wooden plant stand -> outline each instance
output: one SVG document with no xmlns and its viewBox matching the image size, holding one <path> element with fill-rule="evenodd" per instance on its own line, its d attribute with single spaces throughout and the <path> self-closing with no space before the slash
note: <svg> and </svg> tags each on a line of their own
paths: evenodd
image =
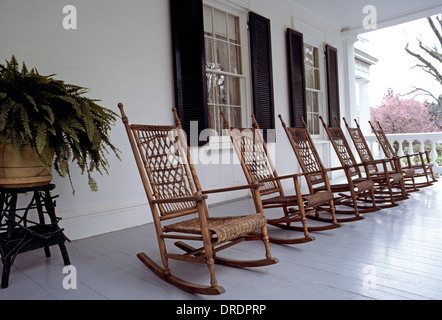
<svg viewBox="0 0 442 320">
<path fill-rule="evenodd" d="M 1 284 L 1 288 L 7 288 L 9 281 L 9 275 L 11 267 L 17 255 L 24 252 L 44 248 L 46 257 L 50 257 L 50 246 L 58 244 L 65 265 L 70 265 L 70 260 L 64 242 L 69 241 L 57 224 L 60 219 L 55 216 L 55 203 L 54 198 L 50 192 L 55 188 L 55 184 L 45 184 L 47 185 L 32 187 L 10 188 L 0 187 L 0 252 L 3 265 Z M 24 195 L 26 194 L 32 195 L 32 198 L 26 207 L 21 208 L 17 207 L 19 195 Z M 45 222 L 45 215 L 49 216 L 49 221 Z"/>
</svg>

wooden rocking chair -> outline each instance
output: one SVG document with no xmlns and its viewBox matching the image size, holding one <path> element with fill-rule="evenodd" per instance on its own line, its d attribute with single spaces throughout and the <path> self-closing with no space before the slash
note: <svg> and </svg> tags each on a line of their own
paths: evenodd
<svg viewBox="0 0 442 320">
<path fill-rule="evenodd" d="M 220 294 L 225 292 L 224 288 L 218 285 L 215 275 L 214 263 L 237 267 L 254 267 L 270 265 L 279 261 L 270 254 L 266 223 L 258 191 L 259 185 L 255 184 L 207 191 L 203 191 L 191 160 L 190 155 L 177 113 L 173 108 L 176 126 L 142 125 L 130 125 L 123 109 L 123 105 L 119 103 L 121 114 L 150 207 L 157 236 L 163 268 L 158 265 L 144 253 L 137 254 L 138 258 L 152 271 L 162 279 L 183 290 L 193 293 L 212 295 Z M 217 217 L 210 217 L 206 203 L 207 194 L 217 192 L 238 190 L 244 188 L 250 188 L 254 196 L 256 213 L 243 216 Z M 253 239 L 262 240 L 264 244 L 266 258 L 261 260 L 234 260 L 215 256 L 218 252 L 241 242 L 246 239 L 247 235 L 254 232 Z M 173 259 L 197 263 L 206 263 L 210 273 L 210 286 L 191 283 L 181 279 L 172 274 L 169 265 L 169 259 Z M 168 253 L 166 249 L 166 239 L 190 240 L 202 242 L 202 247 L 194 248 L 180 240 L 174 244 L 186 252 L 183 254 Z M 258 238 L 256 235 L 256 230 L 260 231 Z"/>
<path fill-rule="evenodd" d="M 329 188 L 334 195 L 335 213 L 347 215 L 354 215 L 354 217 L 349 217 L 337 218 L 337 222 L 349 222 L 364 219 L 361 213 L 363 213 L 380 210 L 376 206 L 374 199 L 372 202 L 372 207 L 362 206 L 357 198 L 365 198 L 369 196 L 374 198 L 373 193 L 374 183 L 370 180 L 352 180 L 354 166 L 350 165 L 342 167 L 329 168 L 325 168 L 320 158 L 303 118 L 301 118 L 304 127 L 300 128 L 287 127 L 280 114 L 278 115 L 295 154 L 306 179 L 307 184 L 311 192 L 317 192 Z M 337 170 L 343 170 L 348 183 L 330 184 L 326 174 L 323 174 Z M 328 218 L 318 215 L 316 219 L 327 221 Z"/>
<path fill-rule="evenodd" d="M 373 181 L 374 185 L 371 201 L 375 201 L 377 204 L 382 203 L 382 205 L 378 205 L 379 209 L 397 206 L 393 191 L 393 181 L 403 182 L 403 178 L 401 174 L 391 175 L 388 171 L 386 161 L 373 162 L 363 161 L 362 163 L 358 163 L 354 155 L 340 126 L 339 120 L 335 117 L 336 127 L 328 127 L 321 115 L 319 118 L 329 138 L 337 156 L 342 166 L 350 167 L 351 174 L 354 182 L 369 180 Z M 374 164 L 383 163 L 384 169 L 383 173 L 378 172 L 374 173 L 373 170 Z M 363 175 L 360 167 L 363 167 L 365 174 L 365 178 Z M 363 199 L 357 199 L 361 201 L 368 201 Z"/>
<path fill-rule="evenodd" d="M 355 118 L 356 128 L 350 127 L 345 118 L 342 118 L 348 131 L 359 156 L 362 162 L 366 163 L 371 175 L 372 179 L 385 187 L 387 185 L 388 191 L 379 190 L 375 191 L 377 199 L 384 199 L 388 202 L 388 198 L 393 197 L 393 199 L 397 201 L 404 200 L 409 198 L 405 187 L 405 178 L 413 178 L 414 170 L 412 170 L 408 173 L 404 173 L 401 168 L 394 159 L 381 159 L 375 160 L 369 148 L 366 140 L 358 123 Z M 393 188 L 399 189 L 399 191 L 391 190 L 388 181 L 390 181 L 392 189 Z M 388 170 L 387 163 L 390 163 L 392 170 Z M 382 168 L 379 168 L 378 165 L 382 165 Z"/>
<path fill-rule="evenodd" d="M 408 173 L 410 175 L 413 169 L 412 183 L 407 185 L 409 191 L 417 191 L 418 188 L 430 186 L 435 182 L 437 182 L 433 172 L 433 165 L 430 160 L 429 153 L 428 151 L 413 154 L 409 154 L 399 157 L 396 153 L 389 141 L 379 122 L 377 122 L 378 128 L 376 129 L 374 125 L 369 121 L 368 121 L 383 151 L 385 156 L 390 159 L 397 159 L 401 165 L 403 171 Z M 420 161 L 418 164 L 414 164 L 413 157 L 418 157 Z M 402 166 L 402 159 L 407 158 L 407 164 Z M 425 182 L 416 181 L 416 178 L 425 178 Z"/>
<path fill-rule="evenodd" d="M 259 190 L 264 209 L 277 208 L 282 208 L 284 214 L 281 218 L 268 219 L 267 224 L 289 230 L 304 231 L 304 237 L 289 239 L 270 237 L 270 242 L 280 244 L 291 244 L 302 243 L 314 240 L 314 237 L 309 235 L 309 231 L 319 231 L 333 229 L 337 228 L 341 226 L 334 218 L 334 213 L 333 194 L 328 190 L 321 192 L 302 195 L 298 179 L 303 175 L 299 173 L 280 176 L 278 175 L 269 153 L 261 131 L 257 122 L 252 113 L 253 128 L 231 128 L 223 112 L 221 112 L 224 122 L 224 126 L 228 131 L 233 145 L 241 164 L 242 169 L 249 184 L 257 183 L 263 183 Z M 332 218 L 327 225 L 311 226 L 307 226 L 306 218 L 316 212 L 317 205 L 324 205 L 328 206 L 328 211 L 332 214 Z M 285 195 L 281 182 L 283 179 L 293 179 L 295 191 L 295 195 Z M 291 225 L 294 223 L 298 223 L 298 225 Z"/>
</svg>

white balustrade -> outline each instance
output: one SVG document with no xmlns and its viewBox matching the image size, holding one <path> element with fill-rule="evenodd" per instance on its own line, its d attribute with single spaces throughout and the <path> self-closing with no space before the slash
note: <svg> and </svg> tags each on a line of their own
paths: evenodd
<svg viewBox="0 0 442 320">
<path fill-rule="evenodd" d="M 397 141 L 399 148 L 397 155 L 400 156 L 404 156 L 404 142 L 407 142 L 409 146 L 407 153 L 410 155 L 414 153 L 412 145 L 419 143 L 420 145 L 420 152 L 424 152 L 425 143 L 429 141 L 431 146 L 430 157 L 433 164 L 433 169 L 435 173 L 442 174 L 442 167 L 437 164 L 436 160 L 438 156 L 442 158 L 442 155 L 437 153 L 436 144 L 442 144 L 442 132 L 434 132 L 430 133 L 417 133 L 395 134 L 387 134 L 387 137 L 391 144 Z M 377 140 L 375 135 L 366 135 L 365 137 L 370 147 L 375 158 L 384 158 L 384 155 Z"/>
</svg>

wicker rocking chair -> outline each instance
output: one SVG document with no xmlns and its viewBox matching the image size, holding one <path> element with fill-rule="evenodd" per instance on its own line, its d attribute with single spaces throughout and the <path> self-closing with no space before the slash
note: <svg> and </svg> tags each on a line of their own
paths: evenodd
<svg viewBox="0 0 442 320">
<path fill-rule="evenodd" d="M 378 127 L 377 130 L 370 120 L 368 121 L 386 157 L 390 159 L 396 159 L 402 168 L 402 169 L 409 177 L 413 171 L 413 175 L 411 179 L 411 184 L 407 182 L 407 189 L 409 192 L 414 191 L 418 191 L 418 188 L 430 186 L 435 182 L 437 182 L 433 172 L 433 165 L 430 160 L 429 152 L 428 151 L 405 155 L 400 157 L 396 155 L 395 151 L 388 139 L 379 122 L 377 122 Z M 416 157 L 419 159 L 420 163 L 414 164 L 413 158 Z M 407 165 L 402 165 L 402 161 L 405 157 L 407 161 Z M 415 180 L 417 178 L 425 178 L 423 182 Z"/>
<path fill-rule="evenodd" d="M 363 205 L 357 200 L 368 196 L 374 198 L 373 193 L 374 183 L 370 180 L 358 180 L 354 181 L 352 177 L 354 174 L 354 166 L 350 165 L 342 167 L 329 168 L 325 168 L 320 158 L 303 118 L 301 118 L 303 124 L 302 128 L 287 127 L 280 114 L 279 116 L 280 120 L 303 172 L 308 186 L 311 192 L 317 192 L 329 188 L 334 195 L 335 213 L 345 215 L 345 217 L 337 218 L 337 222 L 347 222 L 360 220 L 365 218 L 360 214 L 379 210 L 373 199 L 371 208 Z M 338 183 L 330 184 L 326 174 L 322 174 L 336 170 L 343 170 L 347 179 L 347 183 Z M 316 219 L 327 221 L 328 218 L 318 215 Z M 353 215 L 353 217 L 347 217 L 347 215 Z M 322 172 L 321 176 L 318 172 Z"/>
<path fill-rule="evenodd" d="M 261 131 L 253 114 L 252 116 L 253 128 L 231 128 L 223 112 L 221 112 L 224 122 L 225 127 L 228 131 L 233 145 L 241 164 L 242 169 L 249 184 L 260 183 L 263 185 L 259 188 L 259 194 L 262 198 L 262 202 L 264 209 L 276 208 L 282 208 L 284 216 L 272 219 L 267 218 L 267 224 L 288 230 L 302 231 L 305 236 L 291 239 L 270 237 L 270 242 L 280 244 L 293 244 L 302 243 L 314 240 L 314 237 L 310 236 L 309 231 L 319 231 L 333 229 L 337 228 L 341 226 L 334 218 L 334 213 L 333 194 L 329 191 L 325 190 L 322 192 L 302 195 L 298 179 L 303 175 L 299 173 L 280 176 L 278 175 L 269 153 Z M 317 205 L 324 205 L 328 207 L 328 211 L 332 214 L 332 218 L 326 225 L 308 226 L 305 218 L 316 212 Z M 283 179 L 292 179 L 294 183 L 295 195 L 285 195 L 281 182 Z"/>
<path fill-rule="evenodd" d="M 393 182 L 403 183 L 403 177 L 401 173 L 397 174 L 389 173 L 387 167 L 387 161 L 382 161 L 374 162 L 362 161 L 362 163 L 358 163 L 354 155 L 340 126 L 339 120 L 335 117 L 336 127 L 328 127 L 321 116 L 319 118 L 329 138 L 337 156 L 342 166 L 351 167 L 351 173 L 354 182 L 369 180 L 373 181 L 374 185 L 371 202 L 375 201 L 378 205 L 376 206 L 381 209 L 397 206 L 393 188 Z M 379 163 L 383 163 L 383 173 L 378 172 L 380 171 L 373 172 L 373 167 Z M 361 167 L 363 167 L 365 173 L 365 177 L 362 172 Z M 368 201 L 365 199 L 357 199 L 360 201 Z"/>
<path fill-rule="evenodd" d="M 237 267 L 254 267 L 270 265 L 279 261 L 270 254 L 266 222 L 259 196 L 257 184 L 207 191 L 202 190 L 194 167 L 192 163 L 180 122 L 174 108 L 176 126 L 140 125 L 130 125 L 124 111 L 122 103 L 118 104 L 126 130 L 150 207 L 157 236 L 163 268 L 158 265 L 144 253 L 137 254 L 138 258 L 152 271 L 162 279 L 183 290 L 193 293 L 212 295 L 221 294 L 225 292 L 224 288 L 218 285 L 215 275 L 214 263 Z M 210 217 L 206 203 L 206 199 L 209 193 L 236 190 L 249 187 L 254 195 L 256 213 L 242 216 L 220 217 Z M 253 240 L 263 240 L 266 258 L 259 260 L 234 260 L 216 256 L 218 252 L 241 242 L 253 232 Z M 169 265 L 169 259 L 198 263 L 206 263 L 210 273 L 210 285 L 200 285 L 183 280 L 172 274 Z M 181 241 L 174 242 L 176 246 L 186 252 L 182 254 L 169 253 L 166 249 L 166 239 L 201 241 L 203 245 L 199 248 L 194 248 Z"/>
<path fill-rule="evenodd" d="M 405 184 L 405 179 L 409 178 L 413 178 L 414 170 L 409 171 L 408 173 L 404 173 L 401 167 L 396 164 L 393 159 L 381 159 L 375 160 L 369 148 L 358 122 L 357 122 L 355 118 L 356 128 L 350 127 L 345 118 L 342 118 L 353 142 L 359 156 L 362 162 L 366 163 L 372 179 L 374 181 L 381 185 L 383 187 L 375 190 L 377 200 L 384 200 L 388 202 L 392 197 L 395 201 L 398 201 L 408 199 L 408 195 Z M 389 162 L 392 170 L 387 169 Z"/>
</svg>

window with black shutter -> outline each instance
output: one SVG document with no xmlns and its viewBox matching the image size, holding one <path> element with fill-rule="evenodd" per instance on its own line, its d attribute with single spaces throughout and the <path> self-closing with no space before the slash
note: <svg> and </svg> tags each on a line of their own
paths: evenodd
<svg viewBox="0 0 442 320">
<path fill-rule="evenodd" d="M 302 116 L 306 120 L 306 97 L 305 80 L 304 57 L 303 34 L 289 28 L 287 32 L 288 64 L 289 74 L 290 100 L 291 126 L 299 128 L 303 126 L 301 119 Z"/>
<path fill-rule="evenodd" d="M 329 114 L 329 127 L 336 127 L 337 125 L 334 119 L 336 118 L 340 119 L 340 109 L 339 96 L 338 73 L 338 62 L 337 49 L 329 45 L 326 45 L 326 54 L 327 76 L 328 102 Z"/>
<path fill-rule="evenodd" d="M 272 63 L 271 41 L 270 20 L 255 13 L 249 11 L 249 22 L 250 38 L 251 54 L 252 76 L 253 98 L 253 106 L 256 119 L 261 129 L 263 129 L 264 137 L 266 137 L 267 129 L 275 129 L 274 106 L 273 86 Z"/>
<path fill-rule="evenodd" d="M 203 130 L 207 128 L 208 117 L 207 116 L 207 96 L 205 66 L 204 35 L 203 26 L 203 11 L 202 0 L 170 0 L 172 41 L 174 68 L 175 94 L 176 107 L 185 132 L 191 145 L 201 144 L 205 141 L 199 141 L 199 133 Z M 191 130 L 191 121 L 196 121 L 198 126 L 198 130 Z"/>
</svg>

